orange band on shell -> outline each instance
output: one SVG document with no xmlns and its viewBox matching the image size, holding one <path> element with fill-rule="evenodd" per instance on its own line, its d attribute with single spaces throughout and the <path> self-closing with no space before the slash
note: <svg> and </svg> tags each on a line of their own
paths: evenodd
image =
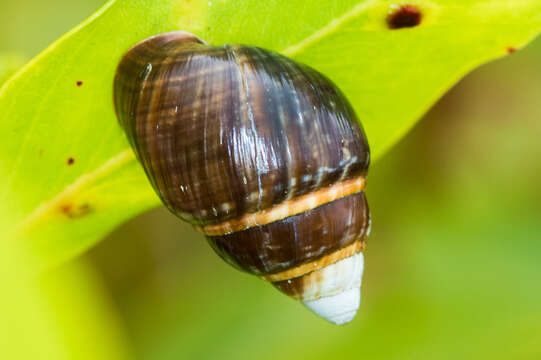
<svg viewBox="0 0 541 360">
<path fill-rule="evenodd" d="M 261 278 L 270 282 L 275 282 L 282 281 L 298 277 L 317 270 L 335 263 L 341 260 L 351 256 L 365 248 L 365 242 L 361 239 L 348 246 L 338 250 L 317 260 L 299 265 L 291 269 L 278 273 L 269 275 L 261 276 Z"/>
<path fill-rule="evenodd" d="M 247 229 L 252 227 L 261 226 L 292 216 L 311 210 L 325 204 L 360 192 L 364 189 L 366 184 L 364 176 L 349 180 L 343 181 L 284 202 L 265 210 L 260 211 L 256 213 L 248 214 L 236 219 L 229 220 L 218 224 L 207 225 L 202 227 L 195 228 L 208 236 L 216 236 L 225 235 L 230 233 Z"/>
</svg>

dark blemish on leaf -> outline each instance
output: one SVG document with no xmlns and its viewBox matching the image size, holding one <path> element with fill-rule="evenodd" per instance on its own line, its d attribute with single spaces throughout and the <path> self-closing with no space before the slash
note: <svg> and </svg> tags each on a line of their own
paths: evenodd
<svg viewBox="0 0 541 360">
<path fill-rule="evenodd" d="M 65 204 L 60 207 L 60 211 L 69 217 L 69 214 L 71 214 L 72 206 L 71 204 Z"/>
<path fill-rule="evenodd" d="M 512 46 L 510 46 L 506 49 L 508 54 L 511 54 L 517 51 L 517 48 Z"/>
<path fill-rule="evenodd" d="M 83 217 L 88 215 L 93 212 L 93 208 L 87 203 L 85 203 L 78 206 L 74 206 L 73 204 L 65 204 L 60 207 L 60 210 L 62 214 L 71 219 L 75 219 Z"/>
<path fill-rule="evenodd" d="M 387 21 L 388 27 L 391 29 L 397 29 L 413 27 L 417 26 L 421 23 L 422 19 L 422 14 L 418 7 L 413 5 L 403 5 L 394 7 L 389 15 L 388 14 Z"/>
<path fill-rule="evenodd" d="M 77 81 L 76 84 L 79 88 L 80 87 L 83 85 L 83 81 Z"/>
<path fill-rule="evenodd" d="M 75 159 L 72 157 L 71 157 L 67 159 L 67 165 L 70 166 L 74 164 L 75 163 Z"/>
</svg>

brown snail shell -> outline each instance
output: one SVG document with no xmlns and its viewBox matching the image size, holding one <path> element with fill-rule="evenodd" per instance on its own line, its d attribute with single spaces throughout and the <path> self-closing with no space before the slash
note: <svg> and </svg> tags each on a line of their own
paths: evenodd
<svg viewBox="0 0 541 360">
<path fill-rule="evenodd" d="M 150 38 L 136 45 L 122 59 L 115 76 L 114 97 L 118 119 L 158 195 L 170 210 L 202 231 L 215 251 L 231 265 L 270 281 L 281 291 L 299 300 L 320 315 L 335 323 L 345 323 L 353 318 L 359 305 L 363 258 L 362 254 L 370 224 L 370 216 L 364 193 L 365 179 L 369 164 L 369 148 L 365 135 L 349 102 L 331 81 L 313 69 L 273 52 L 255 47 L 238 45 L 209 46 L 193 35 L 183 32 L 172 32 Z"/>
</svg>

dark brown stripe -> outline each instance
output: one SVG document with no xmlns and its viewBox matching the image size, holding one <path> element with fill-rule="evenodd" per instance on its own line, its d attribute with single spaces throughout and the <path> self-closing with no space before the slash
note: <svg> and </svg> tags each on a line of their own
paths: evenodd
<svg viewBox="0 0 541 360">
<path fill-rule="evenodd" d="M 208 237 L 208 241 L 217 253 L 228 262 L 238 268 L 257 275 L 264 275 L 278 273 L 317 259 L 347 246 L 364 237 L 368 228 L 370 219 L 368 207 L 364 192 L 337 200 L 304 213 L 262 226 L 222 236 Z"/>
</svg>

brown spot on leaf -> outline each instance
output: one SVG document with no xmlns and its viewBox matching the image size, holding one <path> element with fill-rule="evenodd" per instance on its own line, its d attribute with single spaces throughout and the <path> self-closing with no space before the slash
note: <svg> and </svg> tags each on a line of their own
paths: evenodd
<svg viewBox="0 0 541 360">
<path fill-rule="evenodd" d="M 77 87 L 81 87 L 83 85 L 83 81 L 77 81 L 76 83 Z"/>
<path fill-rule="evenodd" d="M 517 48 L 512 46 L 510 46 L 506 49 L 508 54 L 511 54 L 517 51 Z"/>
<path fill-rule="evenodd" d="M 93 208 L 88 203 L 84 203 L 75 207 L 74 205 L 70 203 L 68 204 L 64 204 L 60 206 L 60 210 L 62 214 L 71 219 L 74 219 L 83 217 L 89 215 L 92 211 L 93 213 Z"/>
<path fill-rule="evenodd" d="M 72 157 L 71 157 L 67 159 L 67 164 L 68 166 L 72 166 L 75 162 L 75 159 Z"/>
<path fill-rule="evenodd" d="M 71 212 L 72 206 L 71 204 L 65 204 L 60 207 L 61 212 L 62 212 L 67 215 L 68 214 Z"/>
<path fill-rule="evenodd" d="M 388 15 L 387 20 L 388 27 L 391 29 L 397 29 L 413 27 L 417 26 L 421 23 L 422 19 L 422 14 L 418 7 L 413 5 L 403 5 L 392 10 L 392 12 Z"/>
</svg>

